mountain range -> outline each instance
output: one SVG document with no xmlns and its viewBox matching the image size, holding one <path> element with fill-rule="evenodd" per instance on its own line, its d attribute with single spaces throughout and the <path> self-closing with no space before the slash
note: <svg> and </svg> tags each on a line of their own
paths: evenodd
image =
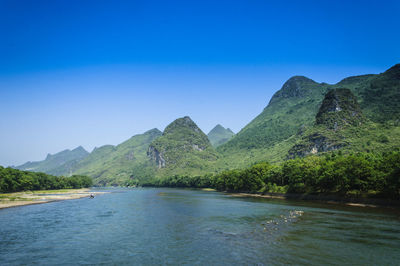
<svg viewBox="0 0 400 266">
<path fill-rule="evenodd" d="M 227 169 L 242 168 L 260 161 L 268 161 L 272 163 L 278 163 L 290 158 L 306 156 L 310 154 L 321 154 L 337 150 L 347 153 L 362 151 L 384 152 L 400 148 L 400 63 L 382 73 L 349 77 L 335 84 L 318 83 L 306 77 L 296 76 L 289 79 L 273 96 L 263 111 L 235 135 L 231 130 L 218 125 L 206 135 L 188 116 L 176 119 L 161 132 L 157 129 L 153 129 L 132 138 L 116 146 L 108 145 L 94 149 L 90 154 L 80 147 L 71 151 L 67 150 L 54 155 L 49 155 L 44 161 L 26 163 L 15 168 L 23 170 L 40 171 L 57 175 L 82 174 L 93 177 L 98 185 L 128 185 L 140 183 L 147 179 L 176 175 L 197 175 L 220 172 Z"/>
<path fill-rule="evenodd" d="M 80 146 L 72 150 L 68 149 L 55 154 L 54 155 L 48 154 L 45 160 L 36 162 L 26 162 L 25 164 L 15 167 L 16 169 L 30 171 L 39 172 L 43 172 L 54 175 L 65 175 L 75 170 L 76 164 L 90 154 L 81 146 Z"/>
</svg>

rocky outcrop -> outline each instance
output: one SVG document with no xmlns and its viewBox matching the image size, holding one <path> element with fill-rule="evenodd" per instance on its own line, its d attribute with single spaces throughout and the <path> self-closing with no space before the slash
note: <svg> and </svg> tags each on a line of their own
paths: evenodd
<svg viewBox="0 0 400 266">
<path fill-rule="evenodd" d="M 287 158 L 291 159 L 297 157 L 303 157 L 312 154 L 337 150 L 347 146 L 348 144 L 340 133 L 342 129 L 360 125 L 365 119 L 358 104 L 357 99 L 350 90 L 343 88 L 339 88 L 335 89 L 332 89 L 326 93 L 315 119 L 316 122 L 314 126 L 304 134 L 304 128 L 299 128 L 300 136 L 302 136 L 299 142 L 292 147 L 288 152 Z"/>
<path fill-rule="evenodd" d="M 322 103 L 316 116 L 316 125 L 325 125 L 329 129 L 338 130 L 347 125 L 358 125 L 363 121 L 363 116 L 360 108 L 356 98 L 353 94 L 349 89 L 341 88 L 329 90 L 324 99 Z"/>
<path fill-rule="evenodd" d="M 345 146 L 345 143 L 338 143 L 334 141 L 330 140 L 326 137 L 317 133 L 308 136 L 306 140 L 299 144 L 295 145 L 289 150 L 288 155 L 288 159 L 292 159 L 298 157 L 303 157 L 312 154 L 316 154 L 321 152 L 325 152 L 337 150 Z"/>
<path fill-rule="evenodd" d="M 147 156 L 153 161 L 154 161 L 159 169 L 164 167 L 166 166 L 164 157 L 162 152 L 159 152 L 155 147 L 151 146 L 150 145 L 148 149 Z"/>
<path fill-rule="evenodd" d="M 125 154 L 125 158 L 130 161 L 133 160 L 134 160 L 135 156 L 134 155 L 134 150 L 133 150 L 129 151 L 129 152 Z"/>
</svg>

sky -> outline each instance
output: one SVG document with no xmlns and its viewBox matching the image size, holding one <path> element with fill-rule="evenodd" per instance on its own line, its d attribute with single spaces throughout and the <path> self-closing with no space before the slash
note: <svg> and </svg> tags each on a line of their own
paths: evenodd
<svg viewBox="0 0 400 266">
<path fill-rule="evenodd" d="M 47 154 L 82 146 L 90 152 L 93 148 L 108 144 L 118 145 L 133 135 L 155 128 L 162 130 L 174 119 L 189 115 L 206 134 L 218 123 L 238 132 L 265 108 L 273 94 L 293 75 L 304 75 L 318 82 L 335 83 L 348 76 L 371 73 L 381 73 L 400 61 L 400 1 L 257 1 L 251 0 L 207 1 L 141 1 L 15 0 L 0 0 L 0 165 L 7 166 L 45 159 Z"/>
</svg>

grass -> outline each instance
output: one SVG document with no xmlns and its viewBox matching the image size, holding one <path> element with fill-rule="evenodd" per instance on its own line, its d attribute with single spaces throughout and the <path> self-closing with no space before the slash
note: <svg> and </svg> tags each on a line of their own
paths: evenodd
<svg viewBox="0 0 400 266">
<path fill-rule="evenodd" d="M 18 197 L 14 195 L 8 195 L 0 194 L 0 201 L 9 201 L 22 200 L 26 200 L 26 199 L 19 197 Z"/>
</svg>

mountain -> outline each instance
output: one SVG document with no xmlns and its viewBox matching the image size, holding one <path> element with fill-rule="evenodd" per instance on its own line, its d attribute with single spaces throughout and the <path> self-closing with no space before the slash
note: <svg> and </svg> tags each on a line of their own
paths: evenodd
<svg viewBox="0 0 400 266">
<path fill-rule="evenodd" d="M 335 84 L 319 83 L 303 76 L 294 76 L 284 83 L 281 89 L 276 92 L 262 112 L 236 134 L 218 125 L 206 136 L 196 124 L 188 116 L 177 119 L 167 126 L 162 134 L 158 129 L 153 129 L 130 139 L 116 146 L 107 145 L 94 149 L 88 156 L 86 150 L 80 158 L 56 160 L 57 155 L 49 155 L 45 161 L 23 164 L 19 169 L 40 171 L 56 174 L 72 173 L 90 175 L 99 185 L 127 185 L 140 183 L 149 179 L 178 175 L 202 175 L 237 168 L 243 168 L 260 161 L 267 161 L 271 163 L 279 163 L 287 159 L 338 150 L 344 153 L 365 152 L 386 152 L 400 148 L 400 63 L 382 73 L 348 77 Z M 66 154 L 69 152 L 64 150 L 60 155 Z"/>
<path fill-rule="evenodd" d="M 357 101 L 358 107 L 366 120 L 362 125 L 355 125 L 341 133 L 345 135 L 355 133 L 349 136 L 345 150 L 352 151 L 368 151 L 374 146 L 382 151 L 399 146 L 400 104 L 400 63 L 382 73 L 357 76 L 346 78 L 335 84 L 318 83 L 308 78 L 301 76 L 292 77 L 274 94 L 266 108 L 228 142 L 218 147 L 217 151 L 221 153 L 223 158 L 219 165 L 229 168 L 234 167 L 243 167 L 255 162 L 262 160 L 277 162 L 285 160 L 293 146 L 301 142 L 305 135 L 317 130 L 325 130 L 325 128 L 318 127 L 316 117 L 325 96 L 328 91 L 341 88 L 348 89 Z M 388 139 L 387 143 L 378 140 Z M 345 98 L 349 96 L 344 94 Z"/>
<path fill-rule="evenodd" d="M 48 154 L 45 160 L 36 162 L 28 162 L 22 165 L 15 167 L 16 169 L 30 171 L 39 172 L 43 172 L 54 175 L 69 175 L 77 163 L 79 161 L 86 157 L 89 153 L 82 147 L 80 146 L 72 150 L 68 149 L 55 154 L 54 155 Z"/>
<path fill-rule="evenodd" d="M 220 150 L 240 149 L 267 148 L 278 142 L 286 139 L 296 133 L 301 125 L 309 125 L 313 122 L 313 118 L 325 93 L 328 89 L 326 85 L 319 84 L 312 80 L 302 76 L 296 76 L 289 79 L 278 92 L 274 94 L 269 103 L 262 113 L 247 125 L 230 141 L 222 146 Z"/>
<path fill-rule="evenodd" d="M 357 100 L 353 93 L 349 89 L 337 88 L 328 91 L 323 100 L 315 119 L 315 124 L 289 151 L 288 158 L 302 157 L 311 154 L 315 154 L 319 152 L 326 152 L 340 149 L 349 145 L 350 144 L 349 139 L 351 138 L 347 131 L 350 131 L 350 136 L 354 128 L 357 130 L 362 130 L 365 122 L 367 122 L 361 110 Z"/>
<path fill-rule="evenodd" d="M 105 185 L 136 184 L 140 179 L 152 177 L 154 174 L 154 170 L 147 157 L 147 151 L 150 144 L 156 139 L 162 135 L 161 131 L 155 128 L 142 134 L 136 135 L 124 142 L 116 146 L 106 145 L 99 148 L 95 148 L 89 155 L 77 164 L 74 173 L 76 174 L 87 175 L 93 177 L 96 184 Z"/>
<path fill-rule="evenodd" d="M 224 127 L 219 124 L 218 123 L 207 135 L 207 136 L 210 141 L 212 145 L 212 146 L 217 147 L 225 143 L 231 139 L 234 135 L 234 134 L 229 128 L 225 129 Z"/>
<path fill-rule="evenodd" d="M 207 137 L 196 124 L 192 121 L 190 117 L 186 116 L 185 117 L 177 119 L 167 126 L 163 132 L 162 136 L 153 141 L 150 145 L 147 154 L 151 161 L 156 164 L 158 171 L 158 175 L 175 174 L 189 174 L 202 173 L 210 168 L 207 168 L 217 160 L 218 156 Z"/>
<path fill-rule="evenodd" d="M 275 93 L 268 104 L 261 113 L 234 136 L 231 140 L 217 148 L 217 151 L 221 153 L 223 158 L 222 162 L 219 164 L 221 168 L 238 168 L 245 167 L 252 163 L 259 161 L 266 160 L 270 162 L 278 162 L 285 159 L 288 151 L 295 143 L 295 136 L 301 131 L 312 126 L 320 105 L 325 94 L 329 90 L 329 85 L 324 83 L 318 83 L 310 79 L 303 76 L 295 76 L 286 81 L 280 90 Z"/>
</svg>

